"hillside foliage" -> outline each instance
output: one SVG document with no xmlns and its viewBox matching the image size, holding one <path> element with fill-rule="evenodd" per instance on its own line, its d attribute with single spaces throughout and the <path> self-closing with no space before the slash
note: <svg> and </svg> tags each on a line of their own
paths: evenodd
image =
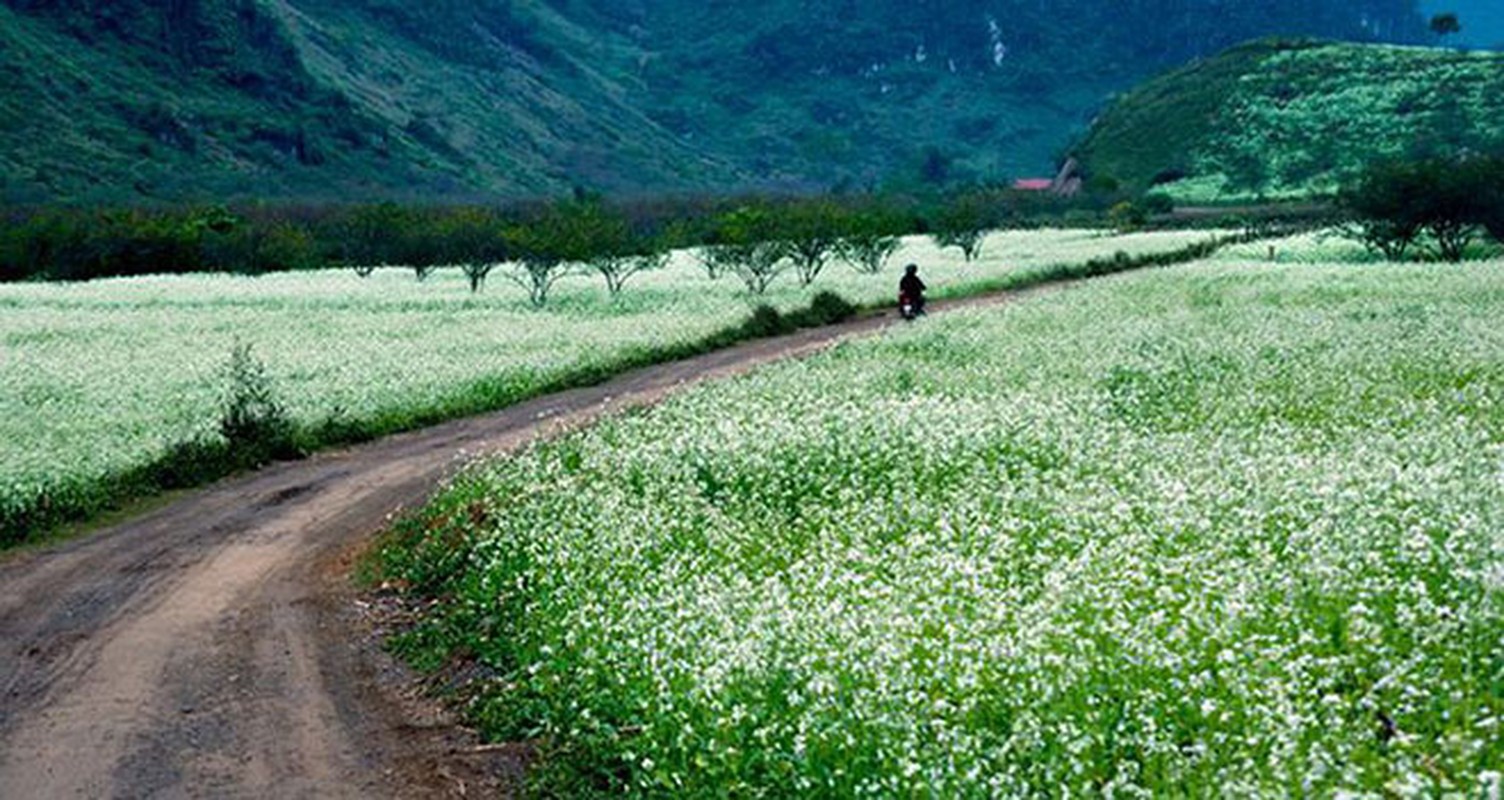
<svg viewBox="0 0 1504 800">
<path fill-rule="evenodd" d="M 1185 201 L 1241 200 L 1329 194 L 1358 178 L 1370 163 L 1406 158 L 1454 158 L 1466 153 L 1504 153 L 1504 55 L 1423 48 L 1358 46 L 1305 41 L 1271 40 L 1248 45 L 1154 81 L 1118 100 L 1075 150 L 1095 178 L 1108 177 L 1136 189 L 1154 186 Z"/>
<path fill-rule="evenodd" d="M 353 200 L 416 197 L 530 196 L 583 185 L 606 191 L 853 186 L 901 182 L 996 180 L 1050 171 L 1063 145 L 1109 95 L 1157 72 L 1256 35 L 1298 33 L 1365 41 L 1413 41 L 1428 34 L 1411 0 L 1339 0 L 1196 4 L 1156 0 L 1076 2 L 1067 11 L 1031 0 L 930 0 L 920 3 L 781 0 L 753 5 L 679 0 L 593 0 L 397 2 L 393 0 L 176 0 L 172 3 L 5 0 L 0 5 L 0 121 L 0 200 L 37 202 L 264 197 Z"/>
</svg>

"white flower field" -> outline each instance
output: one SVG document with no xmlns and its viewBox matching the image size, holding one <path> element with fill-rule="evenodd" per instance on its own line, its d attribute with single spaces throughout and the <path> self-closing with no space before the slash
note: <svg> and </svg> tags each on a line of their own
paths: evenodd
<svg viewBox="0 0 1504 800">
<path fill-rule="evenodd" d="M 1263 244 L 1187 268 L 1116 277 L 990 309 L 954 313 L 711 386 L 512 457 L 477 464 L 396 533 L 384 555 L 391 574 L 438 602 L 434 618 L 402 644 L 416 658 L 472 658 L 490 671 L 470 705 L 491 736 L 539 742 L 546 786 L 560 794 L 624 790 L 662 796 L 1104 797 L 1498 797 L 1504 754 L 1504 325 L 1504 264 L 1331 266 L 1254 263 Z"/>
<path fill-rule="evenodd" d="M 679 254 L 666 269 L 639 276 L 616 301 L 609 298 L 597 279 L 582 275 L 562 281 L 544 312 L 530 308 L 525 291 L 494 274 L 482 293 L 472 296 L 458 270 L 442 270 L 420 284 L 409 270 L 385 269 L 364 280 L 350 271 L 276 274 L 253 278 L 222 275 L 163 276 L 76 283 L 0 284 L 0 521 L 21 518 L 38 504 L 86 507 L 108 477 L 150 463 L 183 441 L 215 436 L 227 358 L 237 342 L 247 343 L 269 370 L 278 398 L 300 426 L 347 422 L 377 434 L 508 404 L 582 372 L 604 372 L 652 358 L 653 352 L 687 346 L 744 321 L 753 302 L 733 276 L 711 282 L 689 254 Z M 1208 233 L 1163 233 L 1120 237 L 1085 231 L 1041 231 L 995 234 L 981 261 L 964 265 L 956 251 L 938 252 L 926 239 L 910 239 L 894 260 L 923 263 L 926 277 L 942 296 L 1119 251 L 1137 254 L 1172 250 L 1209 237 Z M 857 274 L 844 264 L 831 263 L 813 288 L 833 290 L 856 303 L 885 300 L 896 291 L 897 266 L 876 277 Z M 808 303 L 810 294 L 785 275 L 764 300 L 786 310 Z"/>
</svg>

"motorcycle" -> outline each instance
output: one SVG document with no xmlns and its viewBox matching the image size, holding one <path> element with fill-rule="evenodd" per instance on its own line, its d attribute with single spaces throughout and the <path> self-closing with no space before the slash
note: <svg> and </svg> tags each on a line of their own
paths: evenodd
<svg viewBox="0 0 1504 800">
<path fill-rule="evenodd" d="M 906 293 L 900 293 L 899 298 L 899 309 L 901 317 L 907 321 L 913 321 L 918 317 L 924 315 L 924 305 L 922 297 L 914 297 Z"/>
</svg>

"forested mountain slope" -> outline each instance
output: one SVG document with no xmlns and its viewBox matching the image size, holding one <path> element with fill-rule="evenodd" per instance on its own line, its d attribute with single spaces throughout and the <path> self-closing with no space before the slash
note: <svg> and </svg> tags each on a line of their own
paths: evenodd
<svg viewBox="0 0 1504 800">
<path fill-rule="evenodd" d="M 703 186 L 737 173 L 685 145 L 643 115 L 612 76 L 591 68 L 578 31 L 543 7 L 524 14 L 502 0 L 173 0 L 166 2 L 6 2 L 0 11 L 0 179 L 10 200 L 150 198 L 294 197 L 311 199 L 541 193 L 580 182 L 616 191 L 643 186 Z"/>
<path fill-rule="evenodd" d="M 865 183 L 899 175 L 991 179 L 1050 173 L 1067 142 L 1090 122 L 1109 97 L 1162 70 L 1271 32 L 1298 32 L 1358 41 L 1416 39 L 1422 26 L 1413 3 L 1402 0 L 1235 0 L 1187 3 L 1182 0 L 910 0 L 906 2 L 860 2 L 856 0 L 770 0 L 753 4 L 724 0 L 639 0 L 631 17 L 641 46 L 655 57 L 642 73 L 651 96 L 653 115 L 676 132 L 740 158 L 756 175 Z"/>
<path fill-rule="evenodd" d="M 15 200 L 268 197 L 337 198 L 528 195 L 582 185 L 609 191 L 714 190 L 772 185 L 807 188 L 924 180 L 995 179 L 1049 172 L 1062 149 L 1115 92 L 1152 74 L 1256 35 L 1294 32 L 1358 40 L 1412 41 L 1422 37 L 1423 22 L 1412 0 L 1277 0 L 1186 3 L 1182 0 L 865 0 L 425 0 L 0 0 L 0 197 Z"/>
</svg>

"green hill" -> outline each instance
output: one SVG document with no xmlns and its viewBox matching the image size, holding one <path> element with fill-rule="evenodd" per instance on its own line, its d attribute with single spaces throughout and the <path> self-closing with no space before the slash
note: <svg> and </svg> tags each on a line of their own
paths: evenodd
<svg viewBox="0 0 1504 800">
<path fill-rule="evenodd" d="M 182 0 L 170 4 L 112 3 L 103 11 L 88 3 L 64 2 L 19 9 L 0 4 L 0 147 L 0 198 L 11 201 L 221 198 L 238 196 L 322 198 L 538 193 L 580 182 L 617 191 L 643 186 L 704 186 L 738 177 L 733 169 L 694 150 L 644 116 L 630 101 L 631 89 L 589 66 L 583 36 L 560 17 L 543 13 L 515 14 L 504 0 L 409 3 L 392 0 L 304 0 L 295 4 L 241 0 Z"/>
<path fill-rule="evenodd" d="M 1332 192 L 1367 162 L 1377 159 L 1504 150 L 1504 54 L 1407 47 L 1268 40 L 1242 46 L 1161 77 L 1120 98 L 1093 126 L 1075 151 L 1094 180 L 1114 180 L 1136 190 L 1156 186 L 1183 201 L 1198 202 L 1308 196 Z"/>
<path fill-rule="evenodd" d="M 751 4 L 712 0 L 113 0 L 0 0 L 0 201 L 413 197 L 538 194 L 581 185 L 616 193 L 773 187 L 800 188 L 1005 179 L 1051 173 L 1061 151 L 1112 95 L 1153 74 L 1258 35 L 1297 33 L 1359 40 L 1418 41 L 1425 34 L 1414 0 L 1282 0 L 1207 4 L 1168 0 L 1075 0 L 1066 8 L 1029 0 L 777 0 Z"/>
</svg>

